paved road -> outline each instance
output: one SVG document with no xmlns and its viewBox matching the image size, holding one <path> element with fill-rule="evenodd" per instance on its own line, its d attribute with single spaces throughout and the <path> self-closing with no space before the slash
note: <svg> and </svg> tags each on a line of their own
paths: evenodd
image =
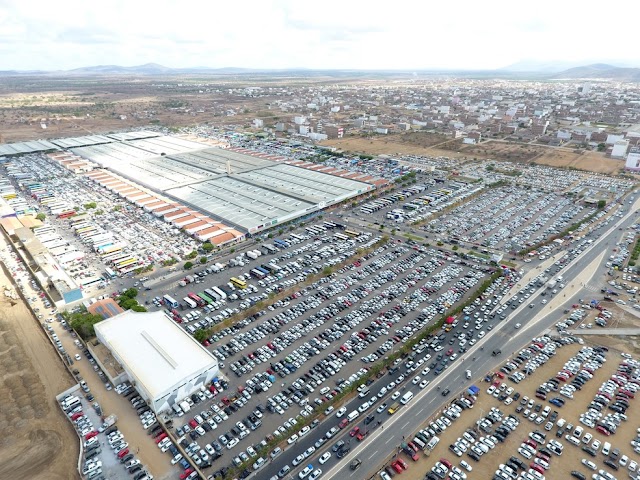
<svg viewBox="0 0 640 480">
<path fill-rule="evenodd" d="M 618 240 L 618 228 L 625 228 L 634 223 L 640 201 L 636 201 L 629 213 L 606 227 L 588 235 L 594 242 L 580 256 L 570 262 L 561 272 L 568 284 L 565 290 L 573 293 L 559 292 L 567 297 L 563 304 L 544 312 L 536 301 L 543 290 L 539 289 L 524 303 L 514 310 L 502 325 L 492 331 L 480 342 L 464 355 L 467 360 L 457 362 L 440 376 L 425 390 L 417 394 L 410 404 L 385 422 L 383 431 L 374 432 L 365 443 L 357 446 L 340 462 L 331 464 L 331 460 L 325 465 L 323 478 L 362 480 L 370 478 L 384 465 L 383 461 L 390 457 L 401 442 L 404 435 L 409 435 L 441 409 L 444 403 L 450 400 L 468 384 L 464 379 L 464 370 L 470 369 L 474 378 L 478 378 L 496 367 L 508 354 L 524 347 L 532 338 L 540 335 L 556 321 L 560 312 L 583 297 L 587 298 L 588 291 L 582 287 L 591 279 L 583 273 L 588 270 L 595 279 L 607 270 L 604 264 L 604 252 L 613 247 Z M 349 463 L 355 458 L 360 458 L 368 468 L 360 468 L 354 472 L 349 469 Z M 439 385 L 445 385 L 453 391 L 448 398 L 441 397 L 435 389 Z M 497 358 L 489 355 L 495 349 L 500 349 L 505 353 Z M 589 267 L 598 260 L 601 264 L 594 272 Z M 517 331 L 514 327 L 515 323 L 521 323 L 523 327 Z M 528 303 L 536 303 L 535 308 L 528 308 Z M 468 361 L 474 356 L 479 357 L 474 361 Z M 559 303 L 555 298 L 552 303 Z M 415 386 L 412 390 L 417 393 Z"/>
</svg>

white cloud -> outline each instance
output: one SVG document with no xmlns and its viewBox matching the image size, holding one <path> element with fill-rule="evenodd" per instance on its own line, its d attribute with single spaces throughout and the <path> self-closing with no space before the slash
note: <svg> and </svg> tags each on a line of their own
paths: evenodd
<svg viewBox="0 0 640 480">
<path fill-rule="evenodd" d="M 599 9 L 574 0 L 555 1 L 539 0 L 533 4 L 499 0 L 484 2 L 461 0 L 454 2 L 431 2 L 427 0 L 407 0 L 399 2 L 328 0 L 313 2 L 286 0 L 231 2 L 160 0 L 104 0 L 97 2 L 82 0 L 37 1 L 33 0 L 1 0 L 0 5 L 0 69 L 65 69 L 102 64 L 133 65 L 154 62 L 173 67 L 189 66 L 270 68 L 407 69 L 459 68 L 482 69 L 498 68 L 523 59 L 550 60 L 620 61 L 640 66 L 634 40 L 635 25 L 627 2 L 612 0 Z"/>
</svg>

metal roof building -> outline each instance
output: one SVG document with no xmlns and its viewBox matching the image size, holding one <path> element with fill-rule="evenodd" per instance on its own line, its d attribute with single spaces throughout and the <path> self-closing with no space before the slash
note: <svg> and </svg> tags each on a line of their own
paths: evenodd
<svg viewBox="0 0 640 480">
<path fill-rule="evenodd" d="M 132 384 L 155 412 L 165 411 L 189 395 L 210 383 L 219 373 L 217 360 L 200 344 L 160 311 L 143 313 L 127 311 L 96 324 L 95 329 L 98 340 L 109 349 L 115 359 L 123 368 Z"/>
<path fill-rule="evenodd" d="M 220 149 L 177 137 L 163 136 L 149 139 L 129 141 L 125 145 L 113 144 L 96 145 L 76 148 L 72 151 L 149 189 L 154 190 L 186 206 L 250 233 L 255 233 L 326 207 L 374 189 L 374 185 L 366 179 L 351 178 L 343 171 L 338 175 L 313 169 L 290 164 L 283 158 L 259 154 L 251 155 L 245 149 Z M 168 213 L 159 208 L 153 212 L 158 215 Z M 203 232 L 197 238 L 202 238 L 212 232 Z"/>
</svg>

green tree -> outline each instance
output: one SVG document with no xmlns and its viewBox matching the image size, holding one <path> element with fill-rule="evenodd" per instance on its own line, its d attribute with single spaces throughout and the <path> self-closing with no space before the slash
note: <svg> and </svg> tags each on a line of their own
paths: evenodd
<svg viewBox="0 0 640 480">
<path fill-rule="evenodd" d="M 200 256 L 200 263 L 204 265 L 205 264 L 206 264 L 208 260 L 206 256 L 202 256 L 201 258 Z"/>
<path fill-rule="evenodd" d="M 43 213 L 41 212 L 36 215 L 36 219 L 41 220 L 39 221 L 44 221 L 46 217 L 47 216 Z"/>
<path fill-rule="evenodd" d="M 606 205 L 606 201 L 604 200 L 599 200 L 597 204 L 597 208 L 599 209 L 603 209 Z"/>
<path fill-rule="evenodd" d="M 602 152 L 606 150 L 606 144 L 604 143 L 599 143 L 597 146 L 597 151 Z"/>
<path fill-rule="evenodd" d="M 189 261 L 185 263 L 183 267 L 185 270 L 189 270 L 190 269 L 195 265 L 191 262 Z"/>
<path fill-rule="evenodd" d="M 202 245 L 202 247 L 203 251 L 208 253 L 212 251 L 214 248 L 213 244 L 209 242 L 207 242 Z"/>
<path fill-rule="evenodd" d="M 208 332 L 204 329 L 199 329 L 193 335 L 196 340 L 201 343 L 208 338 Z"/>
<path fill-rule="evenodd" d="M 193 251 L 189 253 L 186 257 L 186 258 L 192 260 L 190 259 L 195 259 L 197 257 L 198 253 L 196 250 L 193 250 Z"/>
<path fill-rule="evenodd" d="M 120 295 L 122 296 L 133 299 L 134 298 L 136 298 L 138 294 L 138 290 L 137 289 L 132 287 L 128 289 Z"/>
</svg>

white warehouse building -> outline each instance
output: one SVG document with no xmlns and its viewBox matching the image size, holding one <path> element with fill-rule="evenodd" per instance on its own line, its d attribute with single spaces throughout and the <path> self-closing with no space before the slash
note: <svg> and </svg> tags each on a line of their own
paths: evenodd
<svg viewBox="0 0 640 480">
<path fill-rule="evenodd" d="M 219 374 L 218 361 L 204 347 L 166 316 L 162 311 L 152 312 L 139 312 L 127 311 L 96 324 L 95 329 L 97 338 L 112 354 L 114 358 L 123 368 L 131 383 L 152 409 L 157 413 L 167 410 L 202 387 L 206 387 Z"/>
</svg>

